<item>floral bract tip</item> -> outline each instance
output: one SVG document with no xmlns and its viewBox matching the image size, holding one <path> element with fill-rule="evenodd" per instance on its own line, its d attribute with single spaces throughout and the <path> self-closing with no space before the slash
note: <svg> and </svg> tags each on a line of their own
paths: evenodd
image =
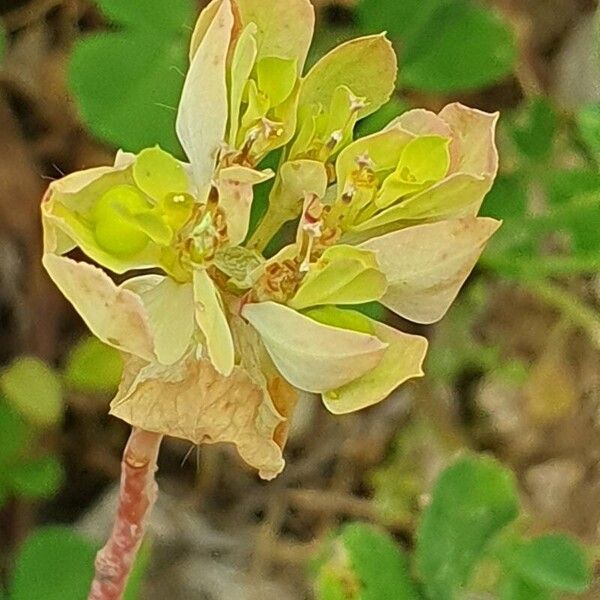
<svg viewBox="0 0 600 600">
<path fill-rule="evenodd" d="M 385 36 L 370 36 L 342 44 L 303 75 L 314 24 L 313 10 L 308 0 L 215 0 L 201 13 L 191 41 L 190 62 L 177 117 L 177 132 L 188 161 L 182 162 L 155 146 L 135 155 L 119 151 L 114 164 L 73 174 L 51 184 L 42 206 L 45 268 L 97 337 L 123 352 L 126 369 L 111 413 L 138 427 L 198 442 L 233 442 L 244 460 L 269 479 L 283 469 L 282 453 L 298 389 L 320 394 L 331 413 L 347 413 L 380 402 L 405 380 L 421 376 L 427 341 L 364 316 L 355 306 L 377 300 L 398 314 L 417 323 L 434 323 L 445 314 L 499 223 L 476 215 L 496 175 L 498 160 L 493 136 L 497 117 L 453 103 L 437 114 L 424 110 L 410 110 L 373 135 L 354 140 L 355 123 L 383 105 L 392 95 L 398 63 Z M 268 210 L 255 231 L 248 231 L 255 186 L 273 178 Z M 285 222 L 298 219 L 296 239 L 268 259 L 263 256 L 264 247 Z M 276 149 L 282 153 L 276 172 L 260 167 L 264 158 Z M 68 255 L 78 247 L 91 261 L 76 261 Z M 119 286 L 108 273 L 121 275 Z"/>
</svg>

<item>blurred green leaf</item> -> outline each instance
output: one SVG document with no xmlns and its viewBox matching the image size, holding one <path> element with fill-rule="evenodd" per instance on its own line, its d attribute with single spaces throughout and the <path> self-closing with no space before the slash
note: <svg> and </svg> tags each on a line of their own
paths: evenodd
<svg viewBox="0 0 600 600">
<path fill-rule="evenodd" d="M 550 600 L 551 597 L 548 591 L 526 581 L 515 575 L 510 575 L 505 581 L 502 586 L 499 600 Z"/>
<path fill-rule="evenodd" d="M 588 589 L 591 577 L 585 554 L 580 545 L 567 536 L 558 534 L 549 534 L 528 541 L 519 546 L 512 557 L 512 566 L 522 579 L 527 581 L 534 585 L 568 593 L 582 593 Z"/>
<path fill-rule="evenodd" d="M 72 349 L 67 359 L 64 372 L 65 383 L 73 389 L 80 392 L 105 393 L 111 393 L 117 388 L 121 379 L 123 367 L 121 356 L 117 350 L 103 343 L 93 336 L 89 336 L 80 340 Z"/>
<path fill-rule="evenodd" d="M 531 100 L 521 111 L 511 128 L 511 134 L 516 146 L 522 155 L 534 161 L 542 161 L 548 158 L 553 148 L 553 142 L 557 128 L 557 118 L 554 109 L 548 100 L 542 96 Z"/>
<path fill-rule="evenodd" d="M 61 420 L 63 408 L 63 402 L 61 385 L 56 373 L 44 363 L 37 359 L 30 357 L 16 359 L 0 376 L 0 387 L 10 405 L 28 421 L 34 425 L 44 427 L 55 425 Z"/>
<path fill-rule="evenodd" d="M 371 525 L 360 523 L 353 523 L 345 526 L 340 534 L 333 542 L 330 559 L 322 564 L 319 576 L 319 600 L 390 600 L 416 600 L 420 598 L 415 586 L 410 577 L 409 572 L 408 558 L 387 532 Z"/>
<path fill-rule="evenodd" d="M 371 525 L 356 523 L 345 526 L 341 536 L 345 547 L 349 555 L 351 565 L 362 585 L 360 600 L 386 600 L 392 597 L 396 600 L 410 600 L 420 598 L 409 574 L 408 558 L 388 533 Z"/>
<path fill-rule="evenodd" d="M 99 5 L 118 28 L 116 32 L 95 34 L 80 40 L 74 48 L 70 66 L 70 82 L 83 119 L 93 134 L 105 141 L 133 152 L 158 144 L 173 154 L 181 155 L 181 149 L 175 133 L 176 112 L 187 68 L 187 42 L 194 6 L 192 0 L 176 0 L 166 3 L 161 0 L 147 0 L 139 5 L 117 0 L 99 0 Z"/>
<path fill-rule="evenodd" d="M 3 59 L 6 48 L 6 34 L 4 29 L 1 25 L 0 28 L 0 61 Z"/>
<path fill-rule="evenodd" d="M 505 186 L 501 179 L 498 187 L 492 190 L 490 203 L 486 202 L 483 213 L 505 219 L 503 226 L 492 240 L 482 259 L 482 264 L 507 277 L 525 279 L 543 279 L 547 277 L 583 273 L 593 273 L 600 269 L 600 238 L 597 234 L 597 224 L 600 220 L 600 191 L 581 194 L 549 205 L 545 213 L 532 215 L 521 209 L 522 200 L 518 201 L 511 211 L 508 207 L 510 198 L 521 198 L 522 190 L 510 192 L 511 185 Z M 551 239 L 557 240 L 557 236 L 561 236 L 562 252 L 552 254 L 543 253 L 543 241 Z M 584 176 L 574 180 L 573 186 L 580 185 L 583 189 L 592 187 L 593 180 Z M 521 177 L 513 174 L 509 179 Z M 564 193 L 564 186 L 559 192 Z"/>
<path fill-rule="evenodd" d="M 341 581 L 338 573 L 326 567 L 319 572 L 317 583 L 317 587 L 318 591 L 317 600 L 349 600 L 353 600 L 351 595 L 349 598 L 348 593 L 353 593 L 353 591 L 348 589 L 347 582 L 343 582 Z"/>
<path fill-rule="evenodd" d="M 474 566 L 493 538 L 507 525 L 517 517 L 518 503 L 515 483 L 512 473 L 490 458 L 480 457 L 463 457 L 443 472 L 434 488 L 431 503 L 425 511 L 418 533 L 416 554 L 418 570 L 432 600 L 453 600 L 468 581 Z"/>
<path fill-rule="evenodd" d="M 67 527 L 54 526 L 41 528 L 33 532 L 23 544 L 17 556 L 10 589 L 10 600 L 82 600 L 87 597 L 94 572 L 94 560 L 99 547 L 95 544 Z M 140 591 L 141 583 L 149 561 L 150 545 L 144 542 L 132 571 L 123 600 L 134 600 L 141 598 Z"/>
<path fill-rule="evenodd" d="M 514 35 L 502 18 L 491 10 L 480 6 L 470 0 L 406 0 L 402 2 L 395 0 L 363 0 L 358 7 L 359 20 L 364 29 L 370 32 L 386 31 L 401 50 L 401 85 L 429 92 L 440 93 L 471 90 L 494 83 L 510 73 L 514 66 L 517 54 Z"/>
<path fill-rule="evenodd" d="M 497 177 L 493 187 L 485 198 L 481 214 L 498 219 L 520 218 L 526 214 L 527 206 L 527 196 L 526 181 L 524 177 L 520 172 L 508 174 L 501 174 Z M 494 237 L 500 234 L 501 230 Z"/>
<path fill-rule="evenodd" d="M 349 305 L 345 307 L 359 312 L 374 320 L 380 321 L 381 322 L 385 320 L 386 313 L 386 309 L 381 303 L 374 301 L 376 302 L 372 302 L 356 305 Z"/>
<path fill-rule="evenodd" d="M 141 592 L 143 581 L 150 563 L 152 546 L 150 542 L 146 539 L 142 544 L 139 551 L 134 565 L 128 580 L 125 592 L 123 596 L 123 600 L 135 600 L 142 599 Z"/>
<path fill-rule="evenodd" d="M 600 161 L 600 103 L 586 106 L 580 110 L 576 117 L 576 123 L 582 140 L 587 146 L 597 161 Z"/>
<path fill-rule="evenodd" d="M 26 424 L 21 417 L 12 409 L 4 404 L 0 398 L 0 461 L 1 469 L 5 469 L 4 465 L 14 460 L 26 446 L 29 436 L 29 430 Z"/>
<path fill-rule="evenodd" d="M 47 527 L 36 531 L 23 543 L 16 560 L 10 592 L 10 600 L 51 600 L 82 599 L 86 598 L 93 575 L 94 558 L 97 550 L 96 546 L 67 528 L 61 527 Z"/>
<path fill-rule="evenodd" d="M 405 0 L 401 2 L 394 0 L 361 0 L 358 5 L 358 11 L 359 23 L 371 33 L 387 31 L 389 36 L 402 44 L 404 60 L 409 61 L 418 59 L 420 53 L 419 40 L 430 23 L 435 17 L 437 12 L 444 7 L 453 4 L 453 0 Z"/>
<path fill-rule="evenodd" d="M 41 458 L 16 465 L 12 465 L 4 474 L 4 479 L 5 483 L 10 489 L 14 495 L 32 499 L 39 498 L 48 498 L 55 494 L 62 484 L 64 477 L 64 471 L 58 459 L 52 456 L 46 456 Z"/>
<path fill-rule="evenodd" d="M 409 106 L 407 103 L 396 97 L 392 97 L 390 101 L 373 114 L 359 122 L 357 126 L 357 137 L 363 137 L 380 131 L 394 119 L 407 110 Z"/>
<path fill-rule="evenodd" d="M 573 197 L 570 202 L 554 208 L 547 214 L 536 218 L 536 227 L 552 232 L 562 232 L 570 236 L 573 251 L 578 254 L 593 253 L 600 261 L 600 237 L 598 233 L 598 223 L 600 223 L 600 188 L 597 191 Z"/>
<path fill-rule="evenodd" d="M 551 206 L 558 206 L 566 204 L 575 197 L 596 191 L 600 192 L 600 172 L 594 170 L 578 169 L 553 169 L 545 173 L 544 182 L 544 186 L 548 195 L 548 201 Z"/>
</svg>

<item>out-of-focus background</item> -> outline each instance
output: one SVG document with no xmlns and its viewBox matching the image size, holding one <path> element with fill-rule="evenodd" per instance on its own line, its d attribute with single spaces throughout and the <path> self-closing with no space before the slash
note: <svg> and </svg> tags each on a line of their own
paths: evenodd
<svg viewBox="0 0 600 600">
<path fill-rule="evenodd" d="M 391 104 L 359 126 L 360 135 L 373 131 L 412 106 L 437 110 L 455 100 L 489 111 L 501 110 L 499 137 L 502 171 L 481 212 L 505 222 L 445 320 L 435 326 L 417 329 L 432 341 L 424 379 L 408 384 L 380 405 L 350 416 L 332 417 L 313 397 L 302 400 L 286 452 L 287 468 L 273 483 L 260 482 L 229 447 L 205 446 L 198 449 L 167 439 L 160 458 L 160 498 L 138 570 L 142 591 L 130 590 L 131 598 L 238 600 L 270 597 L 285 600 L 313 598 L 319 553 L 342 523 L 359 521 L 377 524 L 410 550 L 415 545 L 415 531 L 438 474 L 459 452 L 490 453 L 516 475 L 521 505 L 516 527 L 530 536 L 558 530 L 579 537 L 598 573 L 600 530 L 600 19 L 595 0 L 370 0 L 335 2 L 315 0 L 319 25 L 310 60 L 314 62 L 337 43 L 354 36 L 386 30 L 400 57 L 399 87 Z M 97 539 L 103 540 L 112 517 L 120 456 L 129 431 L 106 413 L 120 376 L 119 357 L 89 337 L 83 324 L 41 271 L 39 204 L 48 182 L 68 172 L 110 162 L 118 146 L 134 152 L 154 143 L 178 153 L 173 127 L 190 29 L 203 3 L 192 0 L 143 0 L 135 21 L 120 20 L 119 5 L 131 0 L 0 0 L 0 597 L 6 587 L 9 600 L 82 600 Z M 481 568 L 471 598 L 496 598 L 493 593 L 477 591 L 491 575 Z M 349 585 L 346 596 L 321 595 L 323 599 L 356 598 Z M 382 317 L 410 331 L 410 326 L 385 313 Z M 597 581 L 584 597 L 600 598 Z"/>
</svg>

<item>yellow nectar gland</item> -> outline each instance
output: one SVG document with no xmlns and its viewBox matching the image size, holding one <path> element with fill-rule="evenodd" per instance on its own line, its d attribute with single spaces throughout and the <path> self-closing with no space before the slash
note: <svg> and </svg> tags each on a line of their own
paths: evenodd
<svg viewBox="0 0 600 600">
<path fill-rule="evenodd" d="M 118 185 L 106 192 L 95 205 L 92 215 L 94 223 L 94 232 L 97 243 L 106 251 L 114 255 L 124 257 L 133 255 L 143 250 L 149 242 L 149 237 L 135 224 L 135 216 L 148 211 L 152 208 L 150 204 L 138 189 L 129 185 Z"/>
<path fill-rule="evenodd" d="M 165 220 L 172 230 L 176 232 L 186 225 L 191 218 L 193 214 L 195 204 L 195 200 L 192 195 L 185 193 L 173 193 L 168 195 L 159 203 L 158 208 L 160 212 L 164 215 Z"/>
</svg>

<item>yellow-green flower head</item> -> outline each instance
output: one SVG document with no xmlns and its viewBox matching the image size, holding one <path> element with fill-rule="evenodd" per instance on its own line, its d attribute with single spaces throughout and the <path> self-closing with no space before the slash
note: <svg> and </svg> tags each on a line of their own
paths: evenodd
<svg viewBox="0 0 600 600">
<path fill-rule="evenodd" d="M 422 337 L 403 333 L 356 312 L 353 306 L 377 300 L 404 317 L 420 323 L 432 323 L 444 315 L 498 224 L 475 216 L 498 168 L 493 136 L 496 117 L 452 104 L 437 115 L 424 111 L 409 111 L 377 134 L 353 141 L 356 122 L 384 105 L 394 89 L 396 58 L 385 36 L 370 36 L 342 44 L 303 75 L 315 17 L 309 0 L 215 0 L 201 13 L 191 40 L 190 61 L 177 117 L 177 132 L 188 161 L 182 162 L 155 146 L 134 155 L 118 152 L 114 165 L 75 173 L 51 184 L 43 202 L 44 266 L 97 338 L 123 351 L 126 372 L 110 412 L 135 426 L 201 443 L 234 442 L 244 460 L 269 479 L 283 469 L 282 453 L 298 389 L 319 394 L 333 413 L 346 413 L 380 402 L 405 380 L 419 377 L 428 342 Z M 297 238 L 267 261 L 261 251 L 284 222 L 298 218 Z M 255 232 L 248 234 L 255 186 L 273 178 L 268 210 Z M 277 148 L 283 153 L 276 173 L 258 168 L 261 159 Z M 78 247 L 91 261 L 75 261 L 69 254 Z M 119 274 L 119 286 L 108 273 Z"/>
</svg>

